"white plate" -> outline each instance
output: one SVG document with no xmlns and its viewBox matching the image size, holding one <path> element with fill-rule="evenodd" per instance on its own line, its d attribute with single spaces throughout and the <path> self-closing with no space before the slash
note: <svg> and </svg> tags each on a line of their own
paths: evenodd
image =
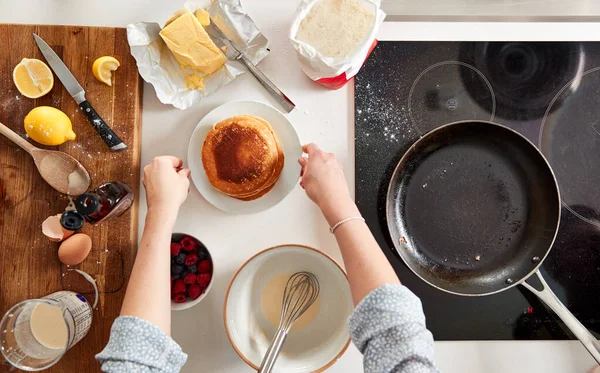
<svg viewBox="0 0 600 373">
<path fill-rule="evenodd" d="M 299 245 L 284 245 L 265 250 L 251 258 L 240 268 L 231 281 L 225 298 L 224 317 L 225 329 L 230 342 L 237 353 L 248 365 L 257 370 L 271 342 L 277 327 L 267 320 L 262 311 L 262 292 L 266 285 L 276 276 L 303 271 L 312 272 L 320 282 L 320 309 L 315 319 L 302 329 L 290 331 L 274 368 L 274 372 L 291 372 L 298 373 L 321 372 L 336 362 L 346 350 L 350 341 L 347 320 L 354 308 L 349 285 L 344 271 L 333 259 L 318 250 Z"/>
<path fill-rule="evenodd" d="M 291 122 L 280 112 L 272 107 L 262 103 L 250 101 L 237 101 L 224 104 L 211 111 L 200 121 L 191 137 L 188 150 L 188 164 L 190 168 L 192 180 L 196 187 L 205 199 L 216 207 L 229 213 L 248 214 L 257 213 L 268 209 L 274 206 L 286 197 L 298 183 L 301 169 L 297 161 L 302 154 L 302 147 L 298 136 Z M 223 120 L 233 116 L 246 114 L 262 118 L 270 123 L 282 149 L 285 157 L 284 167 L 279 179 L 271 191 L 262 197 L 252 201 L 242 201 L 222 193 L 213 188 L 206 175 L 202 162 L 202 146 L 207 135 L 214 125 Z"/>
</svg>

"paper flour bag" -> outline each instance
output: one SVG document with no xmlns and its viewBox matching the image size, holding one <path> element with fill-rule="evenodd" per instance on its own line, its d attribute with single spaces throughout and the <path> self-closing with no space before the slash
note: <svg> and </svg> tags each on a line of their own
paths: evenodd
<svg viewBox="0 0 600 373">
<path fill-rule="evenodd" d="M 376 37 L 379 27 L 385 18 L 385 14 L 380 8 L 381 0 L 303 0 L 300 5 L 290 31 L 290 39 L 296 51 L 303 71 L 313 80 L 330 89 L 339 89 L 357 74 L 362 65 L 377 43 Z"/>
</svg>

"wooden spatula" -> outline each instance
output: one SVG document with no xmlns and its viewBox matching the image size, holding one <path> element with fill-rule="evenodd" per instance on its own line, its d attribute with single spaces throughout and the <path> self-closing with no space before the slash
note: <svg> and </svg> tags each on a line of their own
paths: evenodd
<svg viewBox="0 0 600 373">
<path fill-rule="evenodd" d="M 38 148 L 32 145 L 5 125 L 0 122 L 0 133 L 5 136 L 23 149 L 32 156 L 37 167 L 43 179 L 51 186 L 59 192 L 70 195 L 77 196 L 86 192 L 89 188 L 91 180 L 88 171 L 75 159 L 64 152 L 47 150 Z"/>
</svg>

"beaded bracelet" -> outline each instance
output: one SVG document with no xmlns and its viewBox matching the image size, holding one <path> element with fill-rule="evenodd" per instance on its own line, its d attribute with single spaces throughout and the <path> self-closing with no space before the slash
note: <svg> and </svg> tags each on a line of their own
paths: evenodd
<svg viewBox="0 0 600 373">
<path fill-rule="evenodd" d="M 354 220 L 361 220 L 365 223 L 365 219 L 361 216 L 355 216 L 353 217 L 349 217 L 342 220 L 337 223 L 331 227 L 330 228 L 330 233 L 334 234 L 335 230 L 341 225 L 349 221 Z"/>
</svg>

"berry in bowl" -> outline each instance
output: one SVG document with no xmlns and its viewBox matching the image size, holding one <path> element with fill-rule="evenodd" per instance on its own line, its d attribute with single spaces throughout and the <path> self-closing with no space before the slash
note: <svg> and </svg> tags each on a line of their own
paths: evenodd
<svg viewBox="0 0 600 373">
<path fill-rule="evenodd" d="M 171 310 L 183 310 L 191 307 L 200 302 L 207 294 L 213 283 L 213 262 L 210 254 L 205 246 L 197 239 L 187 234 L 177 233 L 173 233 L 170 246 L 171 268 L 171 297 L 172 301 L 171 306 Z"/>
</svg>

